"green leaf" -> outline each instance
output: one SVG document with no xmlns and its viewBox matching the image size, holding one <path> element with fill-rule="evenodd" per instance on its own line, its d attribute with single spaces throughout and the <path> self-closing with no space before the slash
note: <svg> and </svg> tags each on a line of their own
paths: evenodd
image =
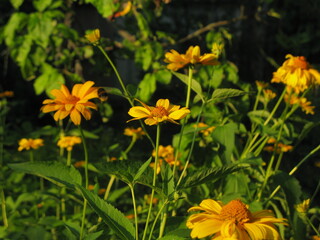
<svg viewBox="0 0 320 240">
<path fill-rule="evenodd" d="M 19 9 L 19 8 L 22 4 L 24 1 L 25 0 L 10 0 L 10 1 L 12 5 L 16 10 Z"/>
<path fill-rule="evenodd" d="M 34 6 L 39 12 L 43 12 L 45 9 L 51 5 L 52 0 L 33 0 L 33 2 L 32 2 Z"/>
<path fill-rule="evenodd" d="M 5 40 L 6 45 L 11 46 L 16 43 L 16 38 L 18 34 L 21 35 L 21 33 L 19 33 L 19 30 L 23 29 L 26 25 L 28 22 L 28 15 L 24 13 L 20 12 L 16 12 L 11 15 L 9 20 L 4 28 L 4 32 L 3 32 Z"/>
<path fill-rule="evenodd" d="M 27 163 L 22 163 L 8 164 L 10 168 L 17 171 L 35 175 L 46 179 L 58 185 L 66 186 L 72 188 L 74 188 L 76 184 L 80 185 L 82 181 L 82 177 L 78 170 L 76 170 L 73 166 L 69 167 L 62 163 L 58 162 L 25 162 Z"/>
<path fill-rule="evenodd" d="M 219 149 L 221 157 L 224 161 L 226 163 L 230 163 L 231 159 L 232 152 L 235 146 L 235 133 L 238 128 L 236 123 L 228 123 L 228 124 L 221 126 L 216 127 L 214 131 L 211 134 L 212 138 L 216 141 L 222 145 L 221 149 Z"/>
<path fill-rule="evenodd" d="M 200 97 L 202 101 L 204 101 L 204 97 L 202 91 L 201 85 L 196 80 L 192 79 L 191 86 L 192 90 Z M 171 73 L 174 75 L 184 83 L 187 85 L 188 85 L 189 77 L 186 75 L 172 71 Z"/>
<path fill-rule="evenodd" d="M 175 185 L 174 187 L 174 182 L 173 173 L 169 164 L 165 162 L 162 164 L 165 164 L 165 167 L 161 169 L 161 173 L 163 181 L 162 184 L 162 190 L 165 196 L 169 198 L 172 197 L 173 192 L 174 194 Z"/>
<path fill-rule="evenodd" d="M 189 174 L 185 177 L 184 177 L 180 184 L 177 188 L 177 190 L 182 189 L 193 187 L 197 186 L 210 181 L 210 182 L 214 182 L 223 177 L 231 173 L 238 171 L 243 168 L 236 165 L 232 165 L 228 166 L 218 167 L 209 168 L 198 170 L 194 172 L 188 173 Z"/>
<path fill-rule="evenodd" d="M 152 160 L 152 157 L 151 157 L 143 164 L 142 165 L 138 170 L 136 174 L 134 175 L 133 180 L 133 181 L 137 181 L 149 166 Z"/>
<path fill-rule="evenodd" d="M 105 91 L 109 94 L 120 96 L 125 98 L 125 96 L 120 89 L 111 87 L 104 87 Z"/>
<path fill-rule="evenodd" d="M 166 85 L 170 83 L 172 78 L 172 75 L 170 71 L 166 70 L 159 70 L 154 73 L 155 75 L 156 80 L 161 83 Z"/>
<path fill-rule="evenodd" d="M 118 8 L 119 6 L 120 5 L 113 2 L 115 1 L 111 0 L 85 0 L 85 3 L 91 3 L 104 18 L 110 17 Z"/>
<path fill-rule="evenodd" d="M 227 98 L 241 96 L 247 94 L 246 92 L 242 90 L 236 89 L 221 88 L 219 89 L 215 89 L 215 90 L 212 95 L 210 100 L 207 102 L 211 101 L 216 100 L 226 99 Z"/>
<path fill-rule="evenodd" d="M 115 233 L 120 239 L 125 240 L 134 240 L 135 230 L 133 225 L 130 220 L 125 217 L 124 214 L 117 209 L 113 206 L 102 199 L 99 196 L 79 185 L 77 188 L 82 192 L 83 196 L 88 202 L 91 207 L 103 220 Z"/>
<path fill-rule="evenodd" d="M 147 102 L 151 97 L 154 92 L 155 92 L 156 88 L 156 80 L 155 75 L 151 73 L 147 73 L 139 84 L 139 99 L 144 102 Z"/>
</svg>

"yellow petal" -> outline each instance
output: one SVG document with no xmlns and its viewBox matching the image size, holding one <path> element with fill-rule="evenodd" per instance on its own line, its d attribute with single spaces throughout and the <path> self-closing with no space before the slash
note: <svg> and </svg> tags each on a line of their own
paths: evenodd
<svg viewBox="0 0 320 240">
<path fill-rule="evenodd" d="M 207 236 L 209 236 L 220 231 L 221 226 L 223 222 L 215 219 L 209 219 L 196 223 L 191 232 L 191 237 L 194 238 L 203 238 Z"/>
<path fill-rule="evenodd" d="M 175 120 L 179 120 L 183 118 L 189 114 L 190 112 L 190 110 L 186 108 L 182 108 L 182 109 L 175 111 L 169 114 L 169 118 L 171 118 Z"/>
<path fill-rule="evenodd" d="M 165 108 L 166 110 L 169 109 L 170 103 L 168 99 L 159 99 L 156 103 L 157 108 L 158 107 L 161 106 Z"/>
<path fill-rule="evenodd" d="M 150 126 L 153 125 L 157 125 L 159 122 L 152 118 L 147 118 L 146 120 L 145 118 L 145 123 Z"/>
<path fill-rule="evenodd" d="M 94 82 L 92 81 L 88 81 L 84 83 L 80 89 L 78 95 L 81 100 L 85 95 L 86 95 L 88 91 L 94 84 Z"/>
<path fill-rule="evenodd" d="M 79 112 L 75 109 L 72 111 L 71 110 L 70 117 L 72 121 L 75 125 L 80 125 L 81 121 L 81 116 Z"/>
<path fill-rule="evenodd" d="M 128 113 L 130 116 L 138 118 L 142 118 L 150 116 L 150 111 L 147 111 L 149 110 L 143 107 L 138 106 L 130 108 L 129 112 Z"/>
</svg>

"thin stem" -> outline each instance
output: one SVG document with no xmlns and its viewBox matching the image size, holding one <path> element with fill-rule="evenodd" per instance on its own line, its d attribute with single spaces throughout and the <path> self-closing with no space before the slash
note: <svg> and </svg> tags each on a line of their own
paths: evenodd
<svg viewBox="0 0 320 240">
<path fill-rule="evenodd" d="M 151 228 L 151 231 L 149 236 L 149 240 L 151 240 L 153 231 L 154 231 L 155 226 L 159 217 L 160 217 L 160 215 L 162 212 L 164 208 L 168 203 L 168 201 L 166 200 L 161 207 L 158 212 L 154 220 L 153 224 Z M 161 238 L 160 235 L 159 238 Z"/>
<path fill-rule="evenodd" d="M 67 151 L 67 161 L 66 165 L 69 166 L 71 166 L 71 161 L 72 151 Z"/>
<path fill-rule="evenodd" d="M 158 155 L 159 153 L 160 132 L 160 126 L 158 123 L 157 128 L 156 141 L 156 145 L 155 152 L 156 152 L 155 156 L 155 160 L 154 169 L 152 186 L 153 186 L 150 199 L 150 204 L 149 206 L 147 218 L 142 240 L 145 240 L 148 227 L 150 219 L 152 208 L 153 201 L 155 190 L 157 174 L 158 159 L 159 157 Z"/>
<path fill-rule="evenodd" d="M 137 139 L 136 135 L 133 135 L 130 143 L 126 150 L 122 153 L 124 153 L 123 155 L 125 156 L 121 156 L 120 160 L 125 159 L 127 159 L 127 153 L 131 150 L 135 143 Z"/>
<path fill-rule="evenodd" d="M 6 203 L 5 196 L 3 188 L 1 190 L 1 203 L 2 215 L 3 223 L 6 228 L 9 226 L 6 212 Z"/>
<path fill-rule="evenodd" d="M 89 182 L 88 175 L 88 152 L 85 137 L 82 129 L 80 125 L 79 124 L 79 129 L 81 136 L 84 150 L 85 164 L 84 163 L 85 171 L 85 188 L 88 189 Z M 82 218 L 81 223 L 80 236 L 80 240 L 84 237 L 83 236 L 85 221 L 87 204 L 87 200 L 85 199 L 84 198 L 83 207 Z"/>
<path fill-rule="evenodd" d="M 320 237 L 320 234 L 316 227 L 312 224 L 311 220 L 306 216 L 305 219 L 306 219 L 308 223 L 314 231 L 318 237 L 319 235 Z"/>
<path fill-rule="evenodd" d="M 185 106 L 188 108 L 189 108 L 190 100 L 191 90 L 192 86 L 192 82 L 193 70 L 192 66 L 189 66 L 188 79 L 187 94 L 186 98 L 186 102 Z"/>
<path fill-rule="evenodd" d="M 272 111 L 267 119 L 264 123 L 263 125 L 266 126 L 272 118 L 280 105 L 281 102 L 284 97 L 287 90 L 286 87 L 285 87 L 281 95 L 278 100 L 278 101 L 274 107 Z"/>
<path fill-rule="evenodd" d="M 310 151 L 308 155 L 307 155 L 292 169 L 289 173 L 290 176 L 294 174 L 298 169 L 307 159 L 318 151 L 320 150 L 320 145 L 318 145 L 318 146 L 311 151 Z M 267 200 L 268 201 L 273 198 L 276 193 L 280 190 L 281 186 L 279 184 L 273 192 L 272 192 L 270 196 Z"/>
<path fill-rule="evenodd" d="M 111 176 L 109 181 L 105 192 L 104 197 L 103 199 L 106 200 L 108 199 L 112 186 L 116 178 L 113 174 L 112 176 Z M 99 224 L 101 222 L 102 220 L 102 219 L 100 216 L 98 219 Z"/>
<path fill-rule="evenodd" d="M 138 229 L 138 217 L 136 203 L 134 190 L 134 186 L 130 184 L 129 185 L 131 192 L 133 204 L 134 211 L 135 221 L 135 230 L 136 238 L 135 236 L 136 240 L 140 239 L 139 238 Z"/>
</svg>

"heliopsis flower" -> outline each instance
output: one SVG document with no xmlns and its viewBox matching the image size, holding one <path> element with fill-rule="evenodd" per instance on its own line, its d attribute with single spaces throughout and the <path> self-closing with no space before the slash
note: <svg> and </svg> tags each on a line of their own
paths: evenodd
<svg viewBox="0 0 320 240">
<path fill-rule="evenodd" d="M 263 89 L 265 88 L 270 84 L 265 82 L 259 81 L 255 81 L 256 85 L 258 89 Z"/>
<path fill-rule="evenodd" d="M 43 139 L 37 138 L 38 139 L 34 139 L 28 138 L 30 139 L 24 138 L 22 138 L 19 142 L 19 144 L 18 151 L 34 149 L 37 149 L 45 144 L 43 144 Z"/>
<path fill-rule="evenodd" d="M 91 119 L 91 111 L 87 108 L 97 109 L 97 105 L 89 101 L 90 99 L 94 98 L 98 98 L 98 93 L 97 95 L 98 87 L 92 87 L 95 83 L 92 81 L 88 81 L 83 84 L 78 84 L 74 85 L 71 93 L 65 85 L 61 85 L 60 90 L 54 89 L 50 92 L 56 99 L 47 99 L 43 101 L 44 106 L 40 110 L 45 113 L 56 111 L 54 117 L 55 121 L 61 120 L 65 118 L 70 115 L 72 122 L 76 125 L 80 125 L 81 121 L 81 115 L 87 120 Z"/>
<path fill-rule="evenodd" d="M 280 83 L 280 82 L 293 89 L 296 93 L 303 92 L 311 86 L 316 84 L 319 85 L 320 83 L 320 73 L 316 69 L 312 68 L 310 64 L 307 62 L 305 57 L 301 56 L 294 56 L 290 54 L 286 55 L 287 60 L 283 64 L 277 71 L 273 73 L 273 77 L 271 82 Z"/>
<path fill-rule="evenodd" d="M 134 118 L 126 122 L 139 119 L 146 118 L 144 122 L 148 125 L 156 125 L 162 122 L 164 122 L 168 121 L 172 123 L 179 124 L 174 120 L 179 120 L 187 116 L 190 112 L 190 110 L 185 107 L 180 108 L 180 106 L 170 104 L 169 100 L 167 99 L 159 99 L 157 102 L 155 107 L 149 106 L 138 100 L 142 105 L 143 106 L 137 106 L 130 108 L 128 114 Z"/>
<path fill-rule="evenodd" d="M 235 239 L 240 240 L 259 239 L 270 239 L 277 240 L 281 239 L 279 234 L 274 224 L 277 223 L 287 225 L 285 218 L 276 218 L 272 212 L 268 210 L 263 210 L 256 212 L 250 212 L 247 206 L 240 200 L 233 200 L 224 206 L 221 202 L 210 199 L 201 201 L 200 206 L 192 207 L 187 211 L 204 211 L 202 212 L 191 215 L 187 221 L 187 228 L 192 229 L 191 234 L 191 238 L 202 238 L 213 235 L 212 239 Z"/>
<path fill-rule="evenodd" d="M 175 163 L 176 161 L 176 166 L 181 166 L 181 162 L 179 160 L 175 161 L 174 150 L 174 148 L 170 145 L 167 146 L 159 145 L 158 154 L 159 160 L 158 165 L 156 170 L 157 174 L 159 174 L 161 170 L 161 168 L 163 161 L 165 161 L 171 166 L 173 166 Z M 155 156 L 155 150 L 153 150 L 152 155 L 154 158 Z M 153 168 L 155 163 L 150 163 L 150 167 L 152 167 Z"/>
<path fill-rule="evenodd" d="M 14 96 L 14 92 L 12 91 L 5 91 L 0 93 L 0 98 L 14 97 L 12 96 Z"/>
<path fill-rule="evenodd" d="M 272 144 L 274 145 L 266 146 L 262 149 L 265 151 L 272 152 L 276 151 L 276 153 L 281 154 L 279 153 L 291 151 L 293 150 L 293 146 L 284 144 L 280 142 L 279 141 L 276 145 L 276 139 L 274 138 L 270 138 L 267 142 L 267 143 Z"/>
<path fill-rule="evenodd" d="M 139 128 L 125 128 L 124 133 L 124 135 L 133 137 L 137 139 L 143 138 L 141 137 L 146 134 L 141 127 L 137 127 Z"/>
<path fill-rule="evenodd" d="M 179 54 L 177 51 L 173 50 L 173 49 L 166 53 L 164 62 L 168 63 L 167 68 L 171 70 L 176 71 L 184 67 L 189 64 L 196 65 L 194 64 L 211 65 L 216 65 L 220 63 L 217 60 L 217 55 L 213 54 L 214 53 L 209 53 L 202 55 L 200 54 L 200 50 L 199 46 L 190 46 L 186 52 L 185 54 Z"/>
<path fill-rule="evenodd" d="M 62 148 L 66 148 L 68 152 L 69 151 L 72 151 L 74 145 L 76 144 L 80 144 L 82 141 L 80 137 L 76 136 L 63 136 L 65 137 L 61 137 L 57 144 L 58 146 Z"/>
<path fill-rule="evenodd" d="M 199 131 L 199 132 L 203 134 L 204 136 L 208 136 L 209 135 L 213 132 L 216 127 L 214 126 L 209 127 L 208 125 L 202 122 L 200 122 L 196 125 L 194 125 L 194 127 L 203 128 L 205 128 Z"/>
<path fill-rule="evenodd" d="M 100 39 L 100 30 L 98 29 L 96 29 L 94 30 L 89 33 L 85 35 L 85 37 L 90 43 L 94 44 L 98 44 L 98 43 Z"/>
<path fill-rule="evenodd" d="M 132 2 L 130 1 L 127 2 L 122 4 L 122 10 L 113 14 L 110 18 L 110 20 L 111 20 L 118 17 L 124 16 L 130 12 L 132 7 Z"/>
<path fill-rule="evenodd" d="M 264 96 L 267 100 L 271 100 L 275 98 L 276 96 L 276 92 L 275 94 L 272 90 L 268 89 L 264 89 L 263 92 Z"/>
<path fill-rule="evenodd" d="M 314 111 L 315 106 L 311 106 L 312 103 L 305 98 L 304 97 L 300 97 L 296 95 L 293 93 L 288 93 L 290 94 L 285 94 L 284 98 L 285 102 L 290 103 L 288 104 L 293 105 L 297 104 L 300 106 L 301 110 L 307 114 L 312 114 L 312 116 L 315 112 Z"/>
</svg>

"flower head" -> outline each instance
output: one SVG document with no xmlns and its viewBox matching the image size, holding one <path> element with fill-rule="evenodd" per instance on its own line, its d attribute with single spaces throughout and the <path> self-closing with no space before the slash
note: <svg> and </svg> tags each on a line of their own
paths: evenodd
<svg viewBox="0 0 320 240">
<path fill-rule="evenodd" d="M 65 137 L 61 137 L 57 144 L 58 146 L 62 148 L 66 148 L 68 152 L 69 151 L 72 151 L 74 145 L 76 144 L 80 144 L 82 141 L 80 137 L 76 136 L 63 136 Z"/>
<path fill-rule="evenodd" d="M 202 212 L 191 215 L 187 221 L 187 227 L 191 229 L 191 238 L 203 238 L 212 235 L 214 236 L 210 239 L 235 239 L 239 240 L 258 239 L 280 239 L 280 236 L 274 224 L 274 223 L 278 223 L 286 225 L 286 219 L 280 218 L 276 218 L 271 211 L 267 210 L 258 211 L 253 213 L 249 211 L 248 207 L 240 200 L 233 200 L 224 206 L 221 202 L 210 199 L 201 201 L 200 206 L 192 207 L 187 211 L 204 211 Z"/>
<path fill-rule="evenodd" d="M 301 56 L 293 56 L 290 54 L 286 55 L 287 60 L 283 64 L 277 71 L 273 73 L 273 77 L 271 82 L 280 83 L 280 82 L 293 89 L 296 93 L 303 92 L 311 86 L 316 84 L 320 86 L 320 73 L 316 69 L 312 68 L 310 64 L 307 62 L 305 57 Z"/>
<path fill-rule="evenodd" d="M 181 166 L 181 162 L 179 160 L 175 161 L 174 148 L 170 145 L 167 146 L 159 145 L 158 153 L 159 161 L 157 168 L 157 174 L 159 174 L 161 170 L 161 168 L 163 161 L 165 161 L 171 166 L 173 166 L 176 162 L 176 166 Z M 155 157 L 156 153 L 154 149 L 151 156 Z M 154 167 L 154 163 L 152 163 L 151 162 L 150 167 Z"/>
<path fill-rule="evenodd" d="M 94 44 L 98 44 L 98 43 L 100 40 L 100 30 L 98 29 L 96 29 L 94 30 L 89 33 L 85 35 L 85 37 L 90 43 Z"/>
<path fill-rule="evenodd" d="M 43 139 L 37 138 L 38 139 L 34 139 L 28 138 L 30 139 L 24 138 L 22 138 L 19 142 L 19 144 L 18 151 L 34 149 L 37 149 L 45 144 L 43 144 Z"/>
<path fill-rule="evenodd" d="M 176 51 L 172 49 L 173 50 L 171 50 L 165 54 L 165 62 L 168 63 L 167 68 L 171 70 L 176 71 L 184 67 L 189 64 L 196 65 L 194 64 L 211 65 L 216 65 L 220 63 L 217 60 L 217 55 L 213 54 L 214 53 L 209 53 L 202 55 L 200 54 L 200 50 L 199 46 L 190 46 L 186 52 L 185 54 L 180 54 Z"/>
<path fill-rule="evenodd" d="M 190 110 L 185 107 L 180 108 L 180 106 L 170 104 L 169 100 L 167 99 L 159 99 L 157 102 L 155 107 L 149 106 L 138 100 L 142 105 L 143 106 L 137 106 L 130 108 L 128 114 L 134 118 L 126 122 L 139 119 L 146 118 L 144 122 L 148 125 L 158 125 L 159 123 L 168 121 L 172 123 L 179 124 L 174 120 L 179 120 L 187 116 L 190 112 Z"/>
<path fill-rule="evenodd" d="M 146 134 L 141 127 L 137 127 L 139 128 L 125 128 L 124 133 L 124 135 L 129 136 L 130 136 L 137 139 L 142 138 L 142 136 Z"/>
<path fill-rule="evenodd" d="M 0 98 L 14 97 L 12 96 L 14 96 L 14 92 L 12 91 L 5 91 L 0 93 Z"/>
<path fill-rule="evenodd" d="M 194 125 L 194 127 L 201 128 L 202 128 L 199 132 L 203 134 L 204 136 L 208 136 L 214 131 L 216 127 L 214 126 L 209 127 L 208 125 L 202 122 L 200 122 L 196 125 Z"/>
<path fill-rule="evenodd" d="M 312 116 L 315 112 L 314 111 L 315 106 L 312 106 L 310 101 L 307 100 L 307 98 L 301 97 L 293 93 L 286 93 L 286 94 L 284 97 L 285 102 L 290 103 L 288 104 L 293 105 L 298 104 L 302 111 L 306 113 L 307 114 L 312 114 Z"/>
<path fill-rule="evenodd" d="M 81 115 L 87 120 L 91 119 L 91 111 L 87 108 L 97 109 L 97 105 L 89 101 L 90 99 L 94 98 L 98 98 L 98 93 L 97 95 L 98 87 L 92 87 L 95 83 L 91 81 L 88 81 L 83 84 L 78 84 L 74 85 L 71 93 L 65 85 L 61 85 L 60 90 L 54 89 L 50 92 L 56 99 L 47 99 L 43 101 L 44 106 L 40 110 L 45 113 L 56 111 L 54 117 L 55 121 L 61 120 L 65 118 L 70 115 L 72 122 L 76 125 L 80 125 L 81 121 Z"/>
</svg>

